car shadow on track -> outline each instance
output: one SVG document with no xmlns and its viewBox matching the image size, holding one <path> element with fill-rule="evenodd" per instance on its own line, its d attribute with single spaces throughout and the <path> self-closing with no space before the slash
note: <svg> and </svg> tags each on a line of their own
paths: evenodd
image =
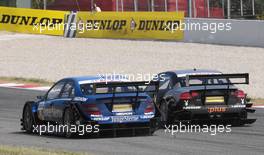
<svg viewBox="0 0 264 155">
<path fill-rule="evenodd" d="M 54 139 L 76 139 L 74 140 L 83 139 L 100 139 L 117 138 L 135 137 L 142 137 L 155 136 L 153 133 L 153 135 L 149 133 L 138 133 L 120 132 L 116 133 L 106 132 L 98 134 L 92 134 L 78 135 L 78 134 L 70 138 L 67 138 L 63 135 L 59 133 L 44 133 L 41 135 L 37 133 L 29 133 L 22 131 L 18 131 L 16 132 L 12 132 L 9 134 L 21 135 L 25 135 L 35 137 L 42 137 Z"/>
</svg>

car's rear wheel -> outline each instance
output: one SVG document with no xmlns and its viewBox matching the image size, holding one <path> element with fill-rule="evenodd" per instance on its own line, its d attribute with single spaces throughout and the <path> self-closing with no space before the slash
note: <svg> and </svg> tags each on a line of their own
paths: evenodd
<svg viewBox="0 0 264 155">
<path fill-rule="evenodd" d="M 68 109 L 65 109 L 63 120 L 63 125 L 65 126 L 66 124 L 67 128 L 65 132 L 64 130 L 64 133 L 63 133 L 66 138 L 71 138 L 75 136 L 77 134 L 70 131 L 72 130 L 70 130 L 72 125 L 75 125 L 75 123 L 73 111 L 71 108 L 66 108 Z"/>
<path fill-rule="evenodd" d="M 244 120 L 246 120 L 248 116 L 248 113 L 246 111 L 242 111 L 240 114 L 240 118 L 232 121 L 231 124 L 231 125 L 235 127 L 244 126 L 246 124 Z"/>
<path fill-rule="evenodd" d="M 164 101 L 163 101 L 160 106 L 161 120 L 161 124 L 164 128 L 164 125 L 167 125 L 169 123 L 168 110 L 168 106 L 166 102 Z"/>
<path fill-rule="evenodd" d="M 32 133 L 34 122 L 34 120 L 32 112 L 31 104 L 27 103 L 26 103 L 23 110 L 23 120 L 22 118 L 23 122 L 22 121 L 23 125 L 23 130 L 24 128 L 27 133 Z"/>
<path fill-rule="evenodd" d="M 233 127 L 237 127 L 244 126 L 246 124 L 241 120 L 233 120 L 231 123 L 231 124 Z"/>
</svg>

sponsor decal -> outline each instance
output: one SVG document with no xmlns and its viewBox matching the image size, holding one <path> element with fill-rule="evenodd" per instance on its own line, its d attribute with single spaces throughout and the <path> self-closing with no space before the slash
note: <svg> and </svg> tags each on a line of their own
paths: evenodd
<svg viewBox="0 0 264 155">
<path fill-rule="evenodd" d="M 167 20 L 140 20 L 139 23 L 140 23 L 138 27 L 138 30 L 146 30 L 151 31 L 149 30 L 156 31 L 170 31 L 172 26 L 172 29 L 176 29 L 179 25 L 180 24 L 180 20 L 174 20 L 176 21 L 171 20 L 165 21 Z"/>
<path fill-rule="evenodd" d="M 43 110 L 45 105 L 45 102 L 43 101 L 41 102 L 39 102 L 38 107 L 38 111 Z"/>
<path fill-rule="evenodd" d="M 64 29 L 64 16 L 69 12 L 63 11 L 56 11 L 44 10 L 28 9 L 16 8 L 4 7 L 0 7 L 0 30 L 1 30 L 26 33 L 41 34 L 58 35 L 63 35 Z"/>
<path fill-rule="evenodd" d="M 95 117 L 95 116 L 91 118 L 92 120 L 97 121 L 106 121 L 110 120 L 110 117 L 105 117 L 101 116 Z"/>
<path fill-rule="evenodd" d="M 24 25 L 28 26 L 27 25 L 33 26 L 34 25 L 42 25 L 44 24 L 52 26 L 56 24 L 59 24 L 63 22 L 63 20 L 62 18 L 58 18 L 44 17 L 40 18 L 35 16 L 20 16 L 16 15 L 0 14 L 0 23 L 5 24 Z"/>
<path fill-rule="evenodd" d="M 86 22 L 92 25 L 94 25 L 94 30 L 120 30 L 124 28 L 125 25 L 126 27 L 126 20 L 87 20 Z"/>
<path fill-rule="evenodd" d="M 208 109 L 209 114 L 210 113 L 219 112 L 219 113 L 226 112 L 227 108 L 225 107 L 211 107 L 209 108 Z"/>
<path fill-rule="evenodd" d="M 155 116 L 154 113 L 149 113 L 145 115 L 141 115 L 140 118 L 143 119 L 150 119 L 154 117 Z"/>
<path fill-rule="evenodd" d="M 184 15 L 183 12 L 103 12 L 97 13 L 81 12 L 77 13 L 78 18 L 77 24 L 81 21 L 83 22 L 83 25 L 89 25 L 87 26 L 80 26 L 84 29 L 78 29 L 76 37 L 107 38 L 120 38 L 151 39 L 178 40 L 182 40 L 184 35 L 183 36 L 183 31 L 179 27 L 180 23 L 183 22 Z"/>
<path fill-rule="evenodd" d="M 133 112 L 120 112 L 122 113 L 117 113 L 114 115 L 121 116 L 133 115 Z"/>
<path fill-rule="evenodd" d="M 74 97 L 73 101 L 77 101 L 86 102 L 88 99 L 89 98 L 81 97 Z"/>
<path fill-rule="evenodd" d="M 188 110 L 202 109 L 201 108 L 201 106 L 189 106 L 187 107 L 183 107 L 183 109 Z"/>
<path fill-rule="evenodd" d="M 231 105 L 232 108 L 245 108 L 247 106 L 245 105 Z"/>
<path fill-rule="evenodd" d="M 129 122 L 134 121 L 136 121 L 140 118 L 137 116 L 113 116 L 112 118 L 112 122 L 115 123 Z"/>
</svg>

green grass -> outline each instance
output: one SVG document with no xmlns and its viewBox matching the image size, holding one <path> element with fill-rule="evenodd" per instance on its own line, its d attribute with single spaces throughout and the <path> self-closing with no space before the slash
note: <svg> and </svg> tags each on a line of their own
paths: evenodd
<svg viewBox="0 0 264 155">
<path fill-rule="evenodd" d="M 86 153 L 79 153 L 69 152 L 58 150 L 52 150 L 36 148 L 24 147 L 18 147 L 12 146 L 0 145 L 0 155 L 89 155 Z"/>
<path fill-rule="evenodd" d="M 14 77 L 0 77 L 0 82 L 8 82 L 23 83 L 37 84 L 40 85 L 51 85 L 55 82 L 48 81 L 43 79 L 31 78 Z"/>
</svg>

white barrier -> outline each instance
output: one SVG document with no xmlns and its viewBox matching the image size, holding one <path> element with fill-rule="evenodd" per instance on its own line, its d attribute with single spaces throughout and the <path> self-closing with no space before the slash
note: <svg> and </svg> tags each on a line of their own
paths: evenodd
<svg viewBox="0 0 264 155">
<path fill-rule="evenodd" d="M 187 30 L 183 33 L 185 33 L 184 42 L 204 43 L 213 44 L 237 45 L 242 46 L 247 46 L 264 47 L 264 21 L 252 20 L 243 20 L 221 19 L 212 19 L 190 18 L 186 18 L 184 23 L 201 23 L 199 24 L 208 23 L 217 23 L 217 24 L 221 23 L 226 24 L 230 23 L 231 29 L 232 30 L 217 31 L 219 32 L 213 33 L 209 31 L 197 30 Z"/>
</svg>

